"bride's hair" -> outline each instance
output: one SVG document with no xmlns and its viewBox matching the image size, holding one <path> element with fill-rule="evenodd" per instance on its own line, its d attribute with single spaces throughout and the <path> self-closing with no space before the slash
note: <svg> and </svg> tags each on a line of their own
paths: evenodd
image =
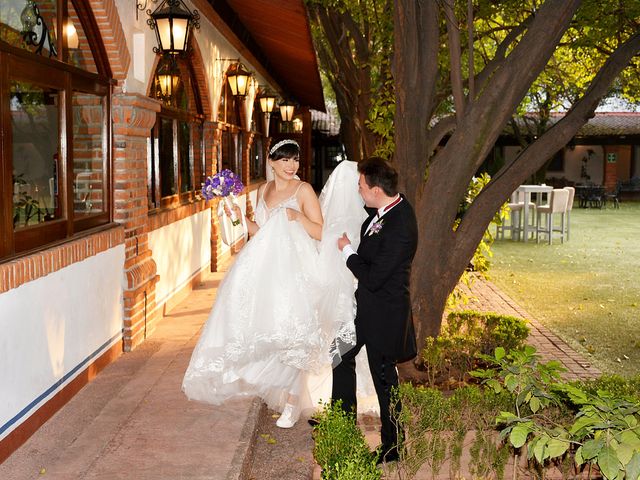
<svg viewBox="0 0 640 480">
<path fill-rule="evenodd" d="M 295 140 L 285 139 L 275 144 L 271 149 L 269 153 L 269 157 L 272 161 L 276 161 L 285 158 L 299 158 L 300 154 L 300 148 L 298 144 Z"/>
</svg>

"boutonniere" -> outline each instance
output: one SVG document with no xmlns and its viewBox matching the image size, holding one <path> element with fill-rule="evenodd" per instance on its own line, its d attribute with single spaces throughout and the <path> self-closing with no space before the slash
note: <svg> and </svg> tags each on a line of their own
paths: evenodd
<svg viewBox="0 0 640 480">
<path fill-rule="evenodd" d="M 380 219 L 372 224 L 368 232 L 368 236 L 370 236 L 374 234 L 378 234 L 381 230 L 383 226 L 384 222 L 384 219 Z"/>
</svg>

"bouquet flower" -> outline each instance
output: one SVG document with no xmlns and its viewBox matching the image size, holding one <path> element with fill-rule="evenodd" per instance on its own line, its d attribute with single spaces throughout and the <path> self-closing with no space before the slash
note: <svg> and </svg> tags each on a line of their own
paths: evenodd
<svg viewBox="0 0 640 480">
<path fill-rule="evenodd" d="M 232 203 L 229 197 L 233 198 L 242 192 L 244 186 L 241 180 L 235 173 L 227 169 L 225 169 L 209 177 L 208 176 L 202 186 L 202 195 L 206 200 L 210 200 L 216 197 L 222 197 L 231 212 L 231 219 L 234 226 L 238 225 L 240 221 L 235 214 Z"/>
</svg>

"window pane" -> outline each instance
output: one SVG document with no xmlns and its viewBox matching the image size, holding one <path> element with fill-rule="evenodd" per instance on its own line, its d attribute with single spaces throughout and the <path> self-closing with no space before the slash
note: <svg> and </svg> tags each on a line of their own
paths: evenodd
<svg viewBox="0 0 640 480">
<path fill-rule="evenodd" d="M 56 0 L 0 0 L 0 38 L 11 45 L 40 53 L 46 56 L 56 56 L 58 48 L 55 33 L 57 13 Z M 32 33 L 29 37 L 22 34 L 26 25 Z M 41 19 L 37 18 L 38 11 Z"/>
<path fill-rule="evenodd" d="M 160 127 L 158 133 L 159 160 L 161 191 L 161 196 L 164 197 L 173 195 L 178 192 L 177 187 L 176 170 L 174 160 L 174 147 L 173 120 L 160 117 Z"/>
<path fill-rule="evenodd" d="M 16 230 L 61 217 L 61 204 L 59 196 L 59 183 L 58 172 L 60 172 L 59 145 L 59 126 L 60 94 L 58 90 L 13 80 L 10 84 L 10 104 L 13 171 L 13 225 Z"/>
<path fill-rule="evenodd" d="M 228 130 L 224 130 L 222 133 L 220 148 L 221 159 L 220 170 L 225 169 L 232 169 L 233 167 L 232 163 L 233 147 L 232 140 L 232 136 Z"/>
<path fill-rule="evenodd" d="M 180 193 L 192 191 L 193 189 L 193 166 L 190 153 L 190 124 L 184 121 L 178 121 L 178 149 L 180 172 Z"/>
<path fill-rule="evenodd" d="M 256 135 L 253 142 L 251 147 L 250 168 L 250 178 L 253 179 L 264 178 L 265 173 L 264 170 L 263 149 L 262 146 L 262 136 Z"/>
<path fill-rule="evenodd" d="M 69 49 L 68 62 L 77 67 L 94 73 L 98 73 L 91 49 L 82 25 L 73 5 L 73 2 L 68 1 L 68 13 L 69 17 L 64 29 L 65 34 L 67 38 L 67 44 Z"/>
<path fill-rule="evenodd" d="M 205 161 L 203 137 L 204 136 L 202 123 L 193 123 L 192 128 L 193 142 L 192 146 L 193 150 L 193 158 L 194 178 L 196 183 L 196 187 L 205 180 Z"/>
<path fill-rule="evenodd" d="M 243 143 L 242 138 L 243 134 L 241 130 L 239 133 L 233 135 L 234 147 L 234 166 L 233 171 L 241 178 L 243 178 L 242 171 L 242 147 Z"/>
<path fill-rule="evenodd" d="M 103 97 L 74 91 L 72 99 L 73 119 L 73 186 L 74 210 L 76 219 L 91 214 L 101 213 L 105 211 L 106 204 L 104 186 L 104 155 L 103 142 L 104 134 L 103 109 Z"/>
</svg>

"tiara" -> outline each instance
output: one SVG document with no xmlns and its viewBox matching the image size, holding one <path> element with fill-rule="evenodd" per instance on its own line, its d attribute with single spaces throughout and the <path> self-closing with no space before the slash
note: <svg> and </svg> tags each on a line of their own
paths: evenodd
<svg viewBox="0 0 640 480">
<path fill-rule="evenodd" d="M 294 145 L 299 148 L 299 144 L 294 140 L 290 139 L 285 139 L 278 142 L 270 149 L 269 154 L 271 157 L 276 152 L 278 148 L 285 145 L 290 144 Z"/>
</svg>

